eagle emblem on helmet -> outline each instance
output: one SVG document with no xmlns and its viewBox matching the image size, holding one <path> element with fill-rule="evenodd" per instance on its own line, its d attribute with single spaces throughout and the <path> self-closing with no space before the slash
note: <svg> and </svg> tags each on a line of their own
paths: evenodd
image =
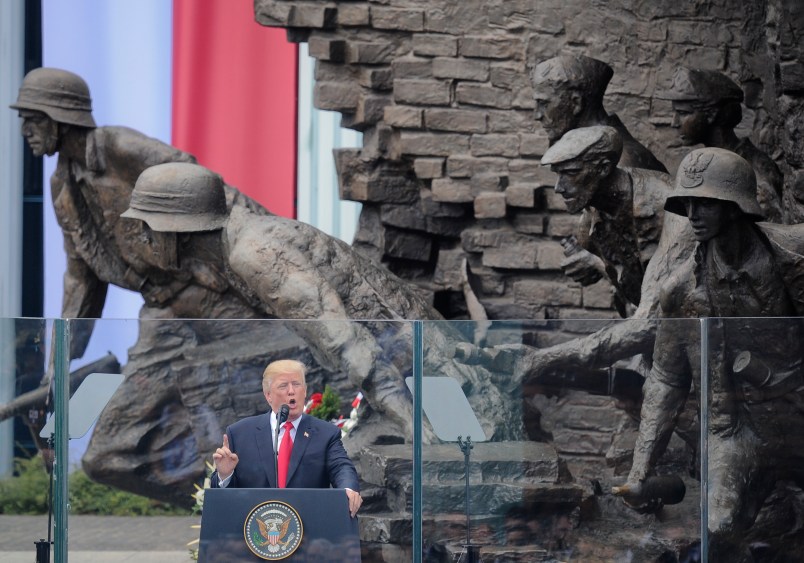
<svg viewBox="0 0 804 563">
<path fill-rule="evenodd" d="M 680 185 L 685 188 L 694 188 L 699 186 L 704 182 L 703 174 L 714 158 L 713 154 L 699 153 L 691 156 L 687 162 L 683 166 L 678 180 Z"/>
</svg>

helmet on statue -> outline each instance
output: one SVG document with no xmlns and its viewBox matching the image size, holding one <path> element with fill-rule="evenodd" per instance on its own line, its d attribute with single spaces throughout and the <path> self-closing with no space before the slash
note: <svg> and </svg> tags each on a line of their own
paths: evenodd
<svg viewBox="0 0 804 563">
<path fill-rule="evenodd" d="M 750 164 L 736 153 L 720 148 L 708 147 L 691 151 L 682 161 L 679 166 L 675 181 L 675 189 L 665 202 L 665 209 L 670 212 L 686 216 L 685 200 L 691 198 L 704 198 L 734 202 L 742 212 L 756 220 L 765 220 L 756 198 L 757 192 L 756 176 Z"/>
<path fill-rule="evenodd" d="M 217 230 L 223 227 L 227 219 L 227 207 L 222 178 L 217 174 L 198 164 L 173 162 L 153 166 L 142 172 L 135 184 L 129 207 L 121 216 L 142 220 L 153 230 L 159 232 L 196 232 Z"/>
<path fill-rule="evenodd" d="M 24 78 L 20 87 L 16 103 L 10 105 L 11 109 L 41 111 L 53 120 L 57 122 L 89 128 L 95 128 L 96 124 L 92 116 L 92 109 L 90 93 L 86 82 L 79 76 L 71 72 L 61 69 L 42 67 L 30 71 Z"/>
</svg>

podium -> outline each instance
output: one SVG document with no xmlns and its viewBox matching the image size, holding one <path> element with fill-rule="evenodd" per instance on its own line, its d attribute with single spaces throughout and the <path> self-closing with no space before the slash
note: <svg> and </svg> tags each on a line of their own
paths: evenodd
<svg viewBox="0 0 804 563">
<path fill-rule="evenodd" d="M 347 497 L 343 489 L 273 489 L 215 488 L 205 490 L 200 537 L 199 563 L 229 563 L 273 561 L 285 561 L 289 563 L 324 563 L 330 561 L 361 563 L 358 520 L 349 516 Z"/>
</svg>

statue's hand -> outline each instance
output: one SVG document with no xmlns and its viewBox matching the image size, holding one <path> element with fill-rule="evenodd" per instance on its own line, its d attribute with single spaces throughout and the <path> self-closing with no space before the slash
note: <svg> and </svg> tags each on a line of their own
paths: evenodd
<svg viewBox="0 0 804 563">
<path fill-rule="evenodd" d="M 502 346 L 489 347 L 489 348 L 477 346 L 464 342 L 456 344 L 453 354 L 453 359 L 458 362 L 468 365 L 481 365 L 490 370 L 507 372 L 509 373 L 513 370 L 515 359 L 516 359 L 514 349 Z M 521 345 L 512 345 L 517 346 L 521 347 Z"/>
<path fill-rule="evenodd" d="M 605 274 L 605 268 L 600 258 L 584 249 L 579 249 L 562 261 L 561 267 L 565 274 L 575 281 L 585 286 L 590 285 L 600 280 Z"/>
<path fill-rule="evenodd" d="M 168 284 L 157 285 L 147 281 L 142 285 L 141 292 L 143 298 L 147 305 L 153 307 L 159 307 L 163 306 L 188 285 L 186 280 L 175 280 Z"/>
</svg>

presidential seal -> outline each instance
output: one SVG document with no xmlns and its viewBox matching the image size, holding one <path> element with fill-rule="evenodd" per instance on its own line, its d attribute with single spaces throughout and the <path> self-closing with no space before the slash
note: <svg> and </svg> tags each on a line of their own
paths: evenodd
<svg viewBox="0 0 804 563">
<path fill-rule="evenodd" d="M 292 506 L 280 501 L 268 501 L 257 506 L 249 513 L 244 523 L 244 535 L 246 543 L 250 551 L 259 557 L 266 560 L 275 561 L 287 558 L 296 551 L 300 544 L 303 536 L 303 527 L 301 519 L 298 513 Z"/>
</svg>

